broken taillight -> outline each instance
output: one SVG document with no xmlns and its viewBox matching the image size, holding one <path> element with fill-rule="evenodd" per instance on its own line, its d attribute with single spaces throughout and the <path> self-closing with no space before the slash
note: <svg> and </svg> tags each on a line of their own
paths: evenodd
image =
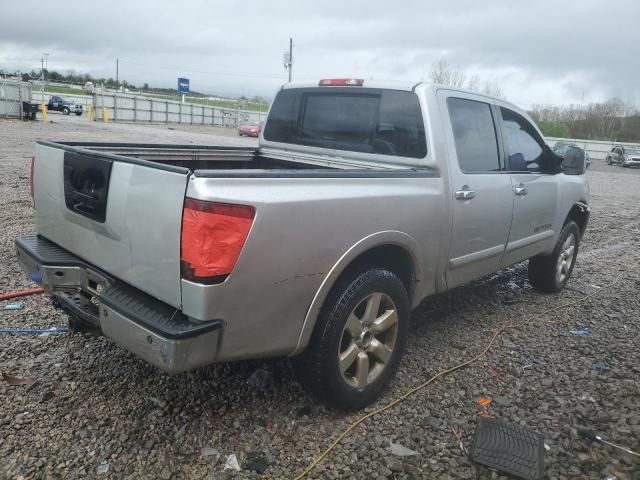
<svg viewBox="0 0 640 480">
<path fill-rule="evenodd" d="M 223 282 L 232 271 L 238 259 L 247 237 L 254 219 L 255 211 L 253 207 L 218 203 L 187 198 L 184 205 L 182 225 L 181 248 L 181 272 L 182 278 L 204 284 L 214 284 Z"/>
</svg>

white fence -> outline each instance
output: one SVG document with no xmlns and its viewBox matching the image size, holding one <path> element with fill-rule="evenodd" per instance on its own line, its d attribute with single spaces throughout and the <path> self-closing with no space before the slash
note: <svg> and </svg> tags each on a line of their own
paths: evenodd
<svg viewBox="0 0 640 480">
<path fill-rule="evenodd" d="M 634 146 L 640 148 L 640 144 L 636 144 L 625 142 L 598 141 L 594 140 L 576 139 L 549 137 L 544 138 L 550 146 L 553 147 L 557 141 L 574 143 L 588 152 L 592 159 L 603 160 L 606 158 L 608 152 L 610 152 L 614 145 Z"/>
<path fill-rule="evenodd" d="M 47 103 L 51 96 L 56 95 L 80 104 L 86 112 L 90 106 L 93 108 L 95 121 L 103 121 L 105 112 L 108 121 L 127 122 L 164 123 L 181 123 L 185 124 L 236 127 L 241 123 L 258 122 L 265 120 L 266 112 L 259 112 L 235 109 L 228 109 L 152 97 L 111 92 L 103 93 L 97 93 L 93 95 L 56 94 L 42 93 L 38 91 L 33 91 L 33 103 Z"/>
<path fill-rule="evenodd" d="M 24 82 L 18 82 L 17 80 L 3 79 L 0 78 L 0 118 L 21 118 L 22 114 L 22 102 L 31 102 L 31 84 Z"/>
</svg>

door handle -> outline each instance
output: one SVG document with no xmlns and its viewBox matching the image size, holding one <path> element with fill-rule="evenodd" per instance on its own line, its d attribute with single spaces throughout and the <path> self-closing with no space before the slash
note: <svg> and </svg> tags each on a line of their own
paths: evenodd
<svg viewBox="0 0 640 480">
<path fill-rule="evenodd" d="M 524 187 L 516 187 L 515 190 L 515 195 L 520 196 L 524 196 L 528 194 L 528 189 Z"/>
<path fill-rule="evenodd" d="M 474 198 L 476 192 L 471 190 L 461 190 L 455 192 L 455 198 L 458 200 L 469 200 Z"/>
</svg>

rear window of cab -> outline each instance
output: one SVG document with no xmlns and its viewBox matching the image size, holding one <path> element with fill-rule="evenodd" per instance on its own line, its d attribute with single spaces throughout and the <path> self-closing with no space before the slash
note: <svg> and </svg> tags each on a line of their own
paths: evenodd
<svg viewBox="0 0 640 480">
<path fill-rule="evenodd" d="M 284 89 L 279 92 L 274 101 L 265 126 L 264 138 L 269 141 L 357 152 L 416 158 L 424 158 L 427 152 L 424 126 L 418 96 L 412 92 L 390 90 L 329 87 L 328 88 Z"/>
</svg>

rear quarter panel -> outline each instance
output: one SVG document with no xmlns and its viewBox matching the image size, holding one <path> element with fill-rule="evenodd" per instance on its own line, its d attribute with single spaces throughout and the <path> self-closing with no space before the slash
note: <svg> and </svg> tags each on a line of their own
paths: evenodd
<svg viewBox="0 0 640 480">
<path fill-rule="evenodd" d="M 201 319 L 219 318 L 226 321 L 219 360 L 225 360 L 289 354 L 297 344 L 306 314 L 322 282 L 343 255 L 363 239 L 379 232 L 396 231 L 411 238 L 421 251 L 411 252 L 422 264 L 421 292 L 433 289 L 435 262 L 427 260 L 426 251 L 438 252 L 444 212 L 440 177 L 427 178 L 410 175 L 402 178 L 191 178 L 186 196 L 203 200 L 252 205 L 256 207 L 256 216 L 245 246 L 232 274 L 221 285 L 201 286 L 182 280 L 183 309 L 186 314 Z"/>
</svg>

